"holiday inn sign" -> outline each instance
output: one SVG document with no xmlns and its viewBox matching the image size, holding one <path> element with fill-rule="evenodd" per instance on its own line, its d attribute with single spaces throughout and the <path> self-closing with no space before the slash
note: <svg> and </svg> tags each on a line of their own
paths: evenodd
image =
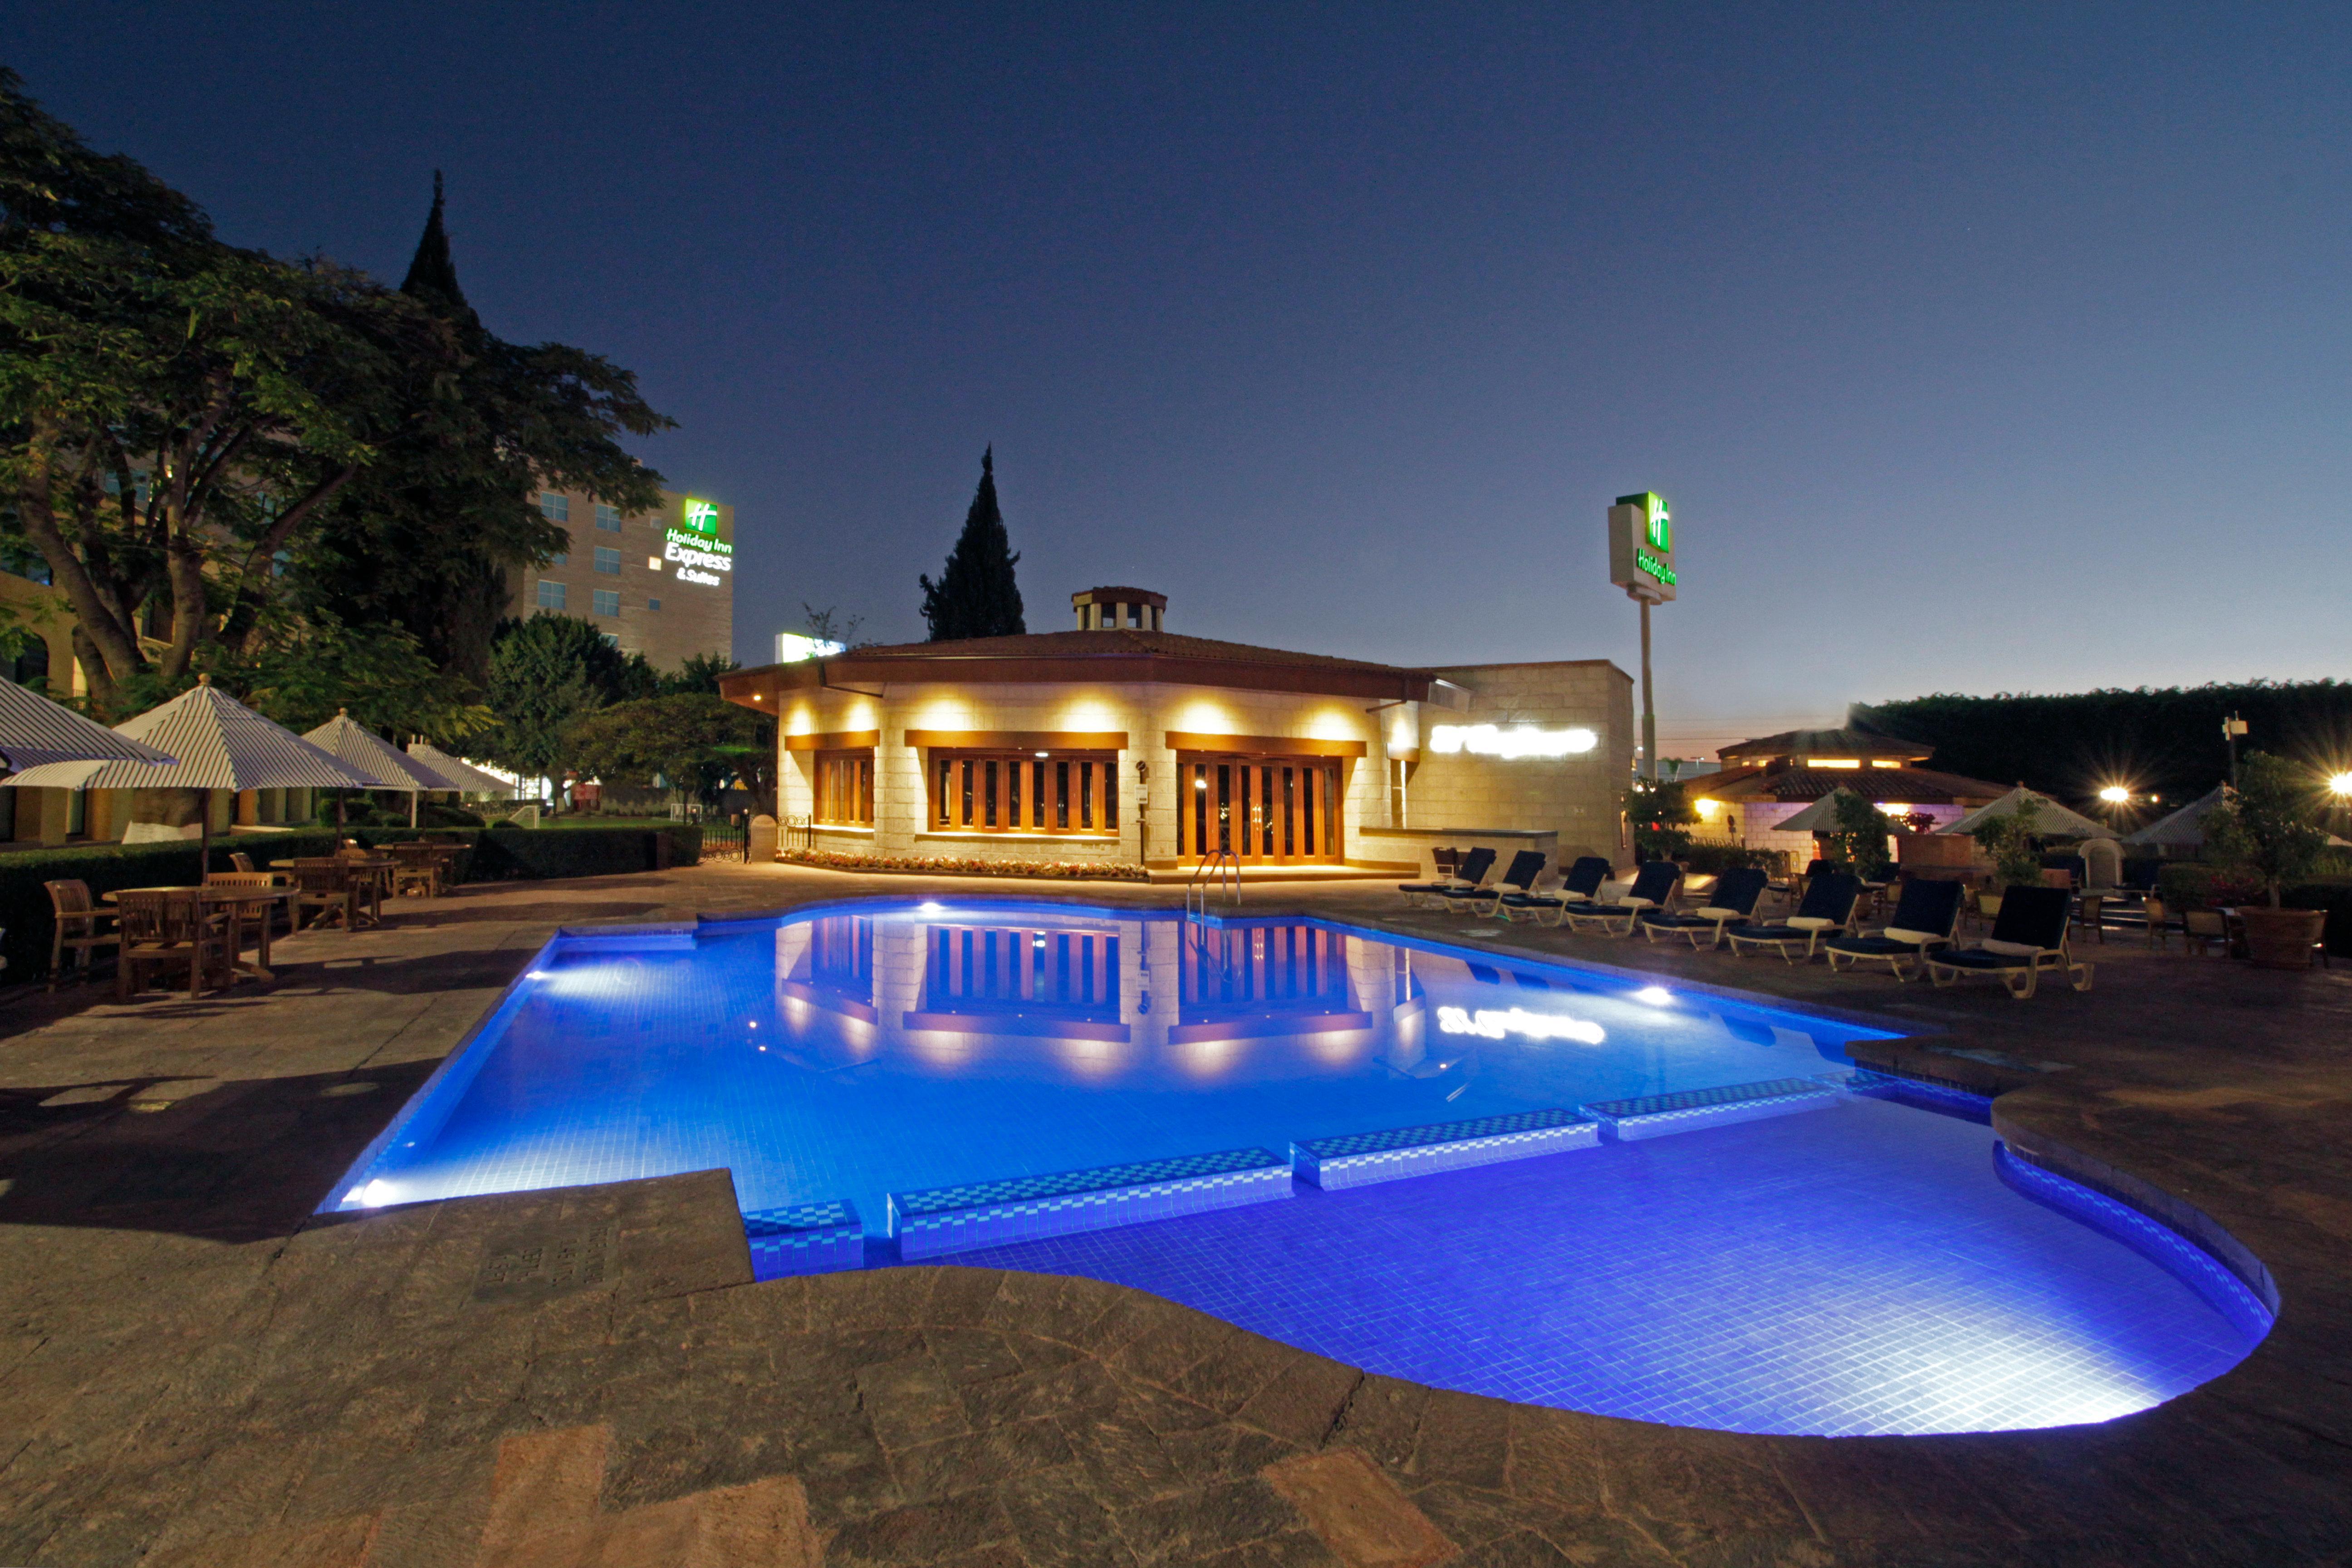
<svg viewBox="0 0 2352 1568">
<path fill-rule="evenodd" d="M 1608 513 L 1612 583 L 1636 597 L 1657 603 L 1675 599 L 1678 582 L 1669 508 L 1664 499 L 1653 491 L 1620 497 Z"/>
</svg>

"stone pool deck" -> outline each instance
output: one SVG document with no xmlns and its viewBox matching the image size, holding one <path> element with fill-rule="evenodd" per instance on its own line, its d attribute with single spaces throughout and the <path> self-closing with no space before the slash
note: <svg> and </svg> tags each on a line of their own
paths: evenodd
<svg viewBox="0 0 2352 1568">
<path fill-rule="evenodd" d="M 865 892 L 971 891 L 1165 907 L 1170 889 L 950 881 L 709 865 L 643 877 L 482 888 L 397 910 L 384 931 L 287 941 L 271 993 L 115 1005 L 109 991 L 13 994 L 0 1033 L 0 1563 L 541 1567 L 640 1564 L 1246 1565 L 2267 1563 L 2352 1562 L 2352 971 L 2284 976 L 2110 941 L 2094 990 L 2013 1002 L 1988 984 L 1957 992 L 1521 927 L 1464 944 L 1589 959 L 1916 1020 L 1958 1074 L 2016 1084 L 1997 1109 L 2013 1132 L 2062 1144 L 2198 1205 L 2269 1266 L 2285 1303 L 2272 1336 L 2236 1371 L 2166 1405 L 2104 1426 L 2011 1435 L 1843 1440 L 1730 1436 L 1509 1405 L 1361 1374 L 1151 1297 L 1096 1282 L 954 1268 L 901 1268 L 754 1285 L 725 1173 L 457 1201 L 317 1222 L 309 1210 L 557 924 L 771 909 Z M 1305 910 L 1455 942 L 1478 922 L 1454 912 L 1403 913 L 1379 885 L 1251 887 L 1245 913 Z"/>
</svg>

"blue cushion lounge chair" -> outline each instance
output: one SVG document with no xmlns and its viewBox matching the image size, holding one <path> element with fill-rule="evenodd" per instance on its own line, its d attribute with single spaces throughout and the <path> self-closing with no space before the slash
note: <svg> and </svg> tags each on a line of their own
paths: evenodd
<svg viewBox="0 0 2352 1568">
<path fill-rule="evenodd" d="M 1924 959 L 1931 980 L 1939 986 L 1954 984 L 1968 973 L 1990 974 L 2000 978 L 2014 998 L 2023 1000 L 2034 995 L 2040 974 L 2047 970 L 2063 975 L 2075 991 L 2087 992 L 2092 986 L 2092 965 L 2072 961 L 2066 943 L 2073 896 L 2069 889 L 2013 887 L 2003 892 L 1991 933 L 1977 947 L 1930 953 Z"/>
<path fill-rule="evenodd" d="M 1482 915 L 1494 915 L 1500 900 L 1507 894 L 1528 892 L 1543 872 L 1549 858 L 1538 852 L 1518 851 L 1500 879 L 1475 889 L 1444 889 L 1439 893 L 1447 908 L 1467 908 Z"/>
<path fill-rule="evenodd" d="M 1495 858 L 1496 852 L 1489 848 L 1475 848 L 1456 866 L 1453 877 L 1427 883 L 1400 884 L 1399 889 L 1410 905 L 1438 907 L 1444 904 L 1443 893 L 1450 889 L 1476 887 L 1482 883 Z"/>
<path fill-rule="evenodd" d="M 1916 973 L 1924 973 L 1924 959 L 1931 949 L 1950 945 L 1966 888 L 1958 881 L 1930 881 L 1915 878 L 1906 884 L 1886 923 L 1876 931 L 1832 937 L 1823 943 L 1832 973 L 1864 963 L 1886 962 L 1898 982 L 1907 980 L 1906 964 Z"/>
<path fill-rule="evenodd" d="M 1795 913 L 1776 925 L 1727 927 L 1724 937 L 1735 956 L 1742 956 L 1748 947 L 1770 948 L 1787 962 L 1793 962 L 1792 950 L 1801 949 L 1805 958 L 1812 956 L 1822 940 L 1831 933 L 1850 930 L 1860 892 L 1860 879 L 1850 873 L 1823 871 L 1811 874 L 1803 899 Z"/>
<path fill-rule="evenodd" d="M 1582 933 L 1590 927 L 1610 934 L 1630 937 L 1643 910 L 1664 908 L 1670 901 L 1682 868 L 1672 861 L 1655 860 L 1642 864 L 1629 890 L 1611 905 L 1591 904 L 1566 908 L 1562 914 L 1570 929 Z"/>
<path fill-rule="evenodd" d="M 1499 911 L 1507 921 L 1516 921 L 1523 915 L 1538 924 L 1561 925 L 1567 909 L 1591 903 L 1601 886 L 1608 879 L 1612 868 L 1608 859 L 1595 855 L 1579 858 L 1570 867 L 1559 886 L 1547 894 L 1531 891 L 1507 895 L 1499 901 Z"/>
<path fill-rule="evenodd" d="M 1706 903 L 1686 914 L 1648 910 L 1640 916 L 1641 930 L 1654 944 L 1663 936 L 1687 937 L 1694 948 L 1720 946 L 1727 927 L 1748 923 L 1769 878 L 1762 868 L 1748 868 L 1722 872 Z"/>
</svg>

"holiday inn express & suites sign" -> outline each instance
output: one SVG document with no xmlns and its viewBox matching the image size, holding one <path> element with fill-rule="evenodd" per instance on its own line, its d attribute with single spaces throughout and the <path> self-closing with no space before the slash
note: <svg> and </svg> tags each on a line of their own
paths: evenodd
<svg viewBox="0 0 2352 1568">
<path fill-rule="evenodd" d="M 1620 497 L 1608 512 L 1611 582 L 1634 596 L 1655 603 L 1675 600 L 1678 583 L 1670 510 L 1664 499 L 1653 491 Z"/>
</svg>

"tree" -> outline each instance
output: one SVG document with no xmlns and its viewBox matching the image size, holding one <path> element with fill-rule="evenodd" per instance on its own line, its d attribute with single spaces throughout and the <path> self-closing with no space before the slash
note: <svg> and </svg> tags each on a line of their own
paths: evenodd
<svg viewBox="0 0 2352 1568">
<path fill-rule="evenodd" d="M 75 641 L 100 707 L 110 705 L 114 685 L 152 668 L 168 680 L 187 675 L 205 646 L 241 647 L 255 633 L 285 552 L 319 526 L 328 508 L 410 416 L 402 393 L 454 363 L 455 345 L 445 325 L 416 303 L 321 259 L 294 265 L 220 243 L 201 210 L 127 158 L 98 156 L 25 95 L 19 78 L 0 69 L 0 483 L 23 537 L 43 556 L 77 620 Z"/>
<path fill-rule="evenodd" d="M 593 773 L 608 783 L 647 785 L 663 779 L 672 789 L 692 792 L 707 805 L 716 805 L 730 780 L 740 776 L 763 812 L 772 813 L 776 737 L 774 720 L 709 694 L 690 692 L 618 703 L 572 721 L 563 743 L 583 773 Z"/>
<path fill-rule="evenodd" d="M 660 689 L 663 695 L 700 694 L 717 697 L 719 693 L 719 677 L 742 668 L 737 661 L 723 654 L 697 654 L 688 658 L 675 674 L 662 679 Z"/>
<path fill-rule="evenodd" d="M 982 477 L 961 532 L 936 584 L 926 574 L 919 578 L 924 594 L 922 611 L 932 641 L 1017 635 L 1025 632 L 1022 600 L 1013 570 L 1021 557 L 1010 551 L 1009 537 L 1000 511 L 992 473 L 992 446 L 983 456 Z"/>
<path fill-rule="evenodd" d="M 1994 862 L 1996 881 L 2002 887 L 2041 887 L 2042 880 L 2035 826 L 2040 804 L 2032 797 L 2021 798 L 2013 811 L 1984 819 L 1969 835 Z"/>
<path fill-rule="evenodd" d="M 431 654 L 466 679 L 486 682 L 490 641 L 508 601 L 511 573 L 568 549 L 568 531 L 541 517 L 536 499 L 541 486 L 584 489 L 629 513 L 658 504 L 660 477 L 620 447 L 620 435 L 647 436 L 673 426 L 641 398 L 632 374 L 594 354 L 557 343 L 523 348 L 487 331 L 462 292 L 446 233 L 442 177 L 436 172 L 432 207 L 401 291 L 446 325 L 457 349 L 457 366 L 411 395 L 416 415 L 387 445 L 382 460 L 359 476 L 337 500 L 334 518 L 291 563 L 299 590 L 351 622 L 391 619 L 419 629 Z"/>
<path fill-rule="evenodd" d="M 2311 876 L 2317 868 L 2328 836 L 2318 824 L 2315 782 L 2286 759 L 2258 751 L 2248 752 L 2242 761 L 2239 784 L 2201 821 L 2207 854 L 2223 865 L 2258 878 L 2267 890 L 2271 908 L 2280 908 L 2284 887 Z"/>
<path fill-rule="evenodd" d="M 566 730 L 576 719 L 634 694 L 631 663 L 585 618 L 543 613 L 501 624 L 488 657 L 489 702 L 499 722 L 481 738 L 482 750 L 490 759 L 526 776 L 543 775 L 558 782 L 575 764 L 567 749 Z"/>
<path fill-rule="evenodd" d="M 1874 805 L 1852 791 L 1840 790 L 1833 810 L 1837 827 L 1830 841 L 1835 852 L 1829 858 L 1833 865 L 1849 866 L 1864 879 L 1874 882 L 1882 879 L 1893 863 L 1886 844 L 1891 828 L 1890 818 Z"/>
<path fill-rule="evenodd" d="M 1637 780 L 1629 787 L 1624 797 L 1624 808 L 1637 860 L 1675 858 L 1686 851 L 1691 841 L 1689 826 L 1697 821 L 1697 815 L 1686 799 L 1684 787 L 1680 783 Z"/>
</svg>

